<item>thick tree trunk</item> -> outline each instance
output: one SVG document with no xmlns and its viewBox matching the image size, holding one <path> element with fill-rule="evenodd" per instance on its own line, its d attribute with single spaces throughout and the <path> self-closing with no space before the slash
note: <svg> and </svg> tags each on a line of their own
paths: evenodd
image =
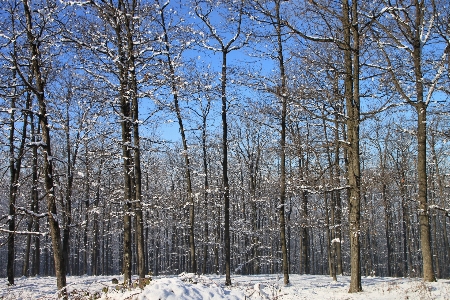
<svg viewBox="0 0 450 300">
<path fill-rule="evenodd" d="M 431 282 L 436 280 L 434 273 L 431 245 L 429 218 L 427 199 L 427 181 L 426 158 L 426 106 L 423 101 L 419 101 L 416 106 L 416 110 L 418 115 L 418 130 L 417 134 L 418 142 L 418 163 L 417 167 L 419 186 L 418 194 L 419 208 L 419 220 L 421 243 L 423 267 L 423 276 L 425 281 Z M 423 94 L 423 88 L 420 82 L 419 94 Z"/>
<path fill-rule="evenodd" d="M 123 248 L 122 271 L 124 275 L 124 285 L 131 285 L 132 263 L 132 218 L 133 182 L 132 176 L 134 175 L 133 164 L 131 153 L 132 144 L 131 143 L 131 131 L 132 127 L 131 122 L 131 102 L 128 94 L 129 80 L 129 65 L 127 51 L 126 41 L 124 41 L 124 31 L 122 23 L 114 23 L 114 30 L 115 30 L 119 61 L 117 63 L 120 85 L 119 89 L 120 107 L 120 117 L 122 136 L 123 175 L 124 179 L 123 196 Z M 119 9 L 124 9 L 125 5 L 122 0 L 119 0 Z M 122 12 L 117 12 L 121 14 Z"/>
<path fill-rule="evenodd" d="M 136 219 L 136 243 L 137 265 L 139 280 L 139 286 L 143 289 L 143 278 L 145 278 L 145 262 L 144 239 L 144 224 L 142 206 L 142 182 L 141 159 L 139 124 L 139 113 L 138 88 L 136 74 L 136 62 L 133 36 L 135 28 L 134 27 L 134 19 L 133 17 L 136 11 L 136 2 L 131 2 L 133 3 L 125 19 L 126 25 L 127 42 L 129 82 L 128 93 L 131 99 L 131 109 L 134 151 L 133 163 L 134 171 L 134 207 Z"/>
<path fill-rule="evenodd" d="M 362 291 L 361 282 L 360 247 L 360 193 L 360 161 L 359 138 L 360 114 L 359 81 L 359 41 L 358 20 L 357 1 L 352 1 L 352 7 L 350 8 L 348 0 L 342 0 L 343 17 L 342 22 L 344 34 L 344 57 L 345 79 L 345 93 L 347 116 L 347 137 L 348 141 L 347 156 L 348 161 L 349 205 L 349 226 L 351 278 L 349 293 Z"/>
<path fill-rule="evenodd" d="M 132 233 L 131 229 L 132 225 L 132 220 L 131 216 L 132 212 L 132 198 L 133 200 L 132 183 L 133 165 L 131 157 L 131 126 L 130 122 L 131 118 L 130 109 L 130 103 L 129 98 L 126 93 L 126 81 L 125 83 L 126 74 L 122 69 L 121 76 L 122 80 L 120 93 L 121 105 L 121 116 L 122 138 L 123 171 L 124 179 L 123 219 L 123 224 L 124 228 L 123 237 L 123 254 L 122 271 L 124 275 L 124 284 L 131 284 L 132 260 Z"/>
</svg>

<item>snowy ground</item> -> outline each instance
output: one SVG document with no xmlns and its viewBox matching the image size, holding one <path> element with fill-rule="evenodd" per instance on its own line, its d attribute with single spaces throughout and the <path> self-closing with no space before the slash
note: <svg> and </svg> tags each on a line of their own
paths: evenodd
<svg viewBox="0 0 450 300">
<path fill-rule="evenodd" d="M 291 282 L 290 286 L 284 286 L 281 275 L 235 276 L 231 277 L 233 284 L 231 288 L 224 287 L 225 276 L 195 276 L 191 274 L 182 274 L 178 276 L 162 277 L 156 277 L 142 290 L 138 289 L 124 290 L 116 289 L 117 285 L 112 283 L 112 278 L 123 279 L 119 276 L 83 276 L 79 277 L 71 276 L 67 278 L 70 299 L 103 299 L 118 300 L 131 299 L 142 300 L 165 299 L 170 300 L 245 299 L 347 299 L 450 299 L 450 280 L 440 280 L 435 283 L 425 283 L 420 279 L 385 278 L 375 277 L 363 277 L 362 282 L 364 292 L 355 294 L 347 294 L 350 277 L 338 277 L 338 282 L 332 282 L 328 276 L 308 275 L 290 275 Z M 38 300 L 57 299 L 56 292 L 56 279 L 52 277 L 40 277 L 26 278 L 16 278 L 16 285 L 8 288 L 6 278 L 0 278 L 0 300 L 17 300 L 34 299 Z"/>
</svg>

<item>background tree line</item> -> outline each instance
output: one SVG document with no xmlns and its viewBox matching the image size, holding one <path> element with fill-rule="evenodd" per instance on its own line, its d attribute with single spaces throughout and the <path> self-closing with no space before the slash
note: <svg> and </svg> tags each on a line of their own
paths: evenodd
<svg viewBox="0 0 450 300">
<path fill-rule="evenodd" d="M 226 273 L 226 284 L 231 284 L 230 274 L 284 273 L 284 282 L 289 283 L 289 273 L 352 275 L 351 292 L 361 291 L 361 275 L 422 276 L 429 281 L 450 276 L 450 251 L 447 229 L 449 213 L 448 192 L 448 123 L 450 10 L 447 3 L 432 1 L 264 1 L 165 1 L 7 1 L 2 1 L 0 30 L 1 186 L 1 273 L 13 285 L 15 276 L 56 275 L 60 290 L 65 286 L 65 275 L 125 273 L 125 282 L 134 274 L 175 274 L 185 271 L 201 273 Z"/>
</svg>

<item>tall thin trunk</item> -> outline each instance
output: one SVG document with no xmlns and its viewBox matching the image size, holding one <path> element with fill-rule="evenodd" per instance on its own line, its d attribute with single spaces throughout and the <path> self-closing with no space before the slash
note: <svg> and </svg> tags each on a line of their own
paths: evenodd
<svg viewBox="0 0 450 300">
<path fill-rule="evenodd" d="M 402 209 L 402 228 L 403 248 L 404 270 L 404 276 L 411 277 L 412 265 L 412 250 L 410 232 L 410 226 L 409 211 L 407 202 L 406 187 L 404 175 L 403 173 L 402 175 L 400 186 L 401 195 L 402 203 L 401 201 Z"/>
<path fill-rule="evenodd" d="M 33 204 L 33 212 L 37 214 L 39 211 L 38 186 L 38 151 L 36 143 L 36 136 L 40 134 L 40 130 L 39 123 L 36 131 L 35 128 L 34 114 L 30 114 L 30 120 L 31 128 L 30 126 L 31 134 L 31 140 L 33 145 L 32 154 L 32 190 L 31 195 Z M 32 260 L 33 262 L 33 266 L 32 275 L 35 276 L 40 274 L 40 236 L 36 235 L 34 238 L 34 251 Z M 40 227 L 39 220 L 37 217 L 34 222 L 34 231 L 39 233 Z"/>
<path fill-rule="evenodd" d="M 14 285 L 14 271 L 15 249 L 15 231 L 16 227 L 15 218 L 16 218 L 15 211 L 16 200 L 19 186 L 19 180 L 23 156 L 24 154 L 26 137 L 26 133 L 28 122 L 27 112 L 23 114 L 23 125 L 20 142 L 18 148 L 17 159 L 15 156 L 15 147 L 14 143 L 15 139 L 14 135 L 15 129 L 16 96 L 12 96 L 11 101 L 10 128 L 9 144 L 10 156 L 9 158 L 10 162 L 10 190 L 9 199 L 8 238 L 8 249 L 7 270 L 8 284 Z M 31 105 L 31 96 L 27 94 L 26 111 L 28 111 Z"/>
<path fill-rule="evenodd" d="M 23 276 L 28 276 L 30 272 L 29 262 L 30 256 L 31 239 L 31 235 L 28 235 L 26 239 L 26 244 L 24 262 L 22 273 Z M 31 105 L 31 94 L 27 92 L 27 102 L 26 106 L 27 114 L 23 117 L 27 118 L 29 113 L 28 112 Z M 29 232 L 32 230 L 34 218 L 31 216 L 29 216 L 27 222 L 27 231 Z M 35 198 L 32 190 L 31 197 L 31 211 L 34 211 L 37 200 L 37 197 Z M 24 126 L 25 124 L 24 130 L 27 130 L 26 129 L 27 120 L 24 120 Z M 30 121 L 33 122 L 33 119 L 30 113 Z M 22 132 L 26 135 L 26 131 Z M 34 145 L 33 143 L 33 147 L 35 147 Z"/>
<path fill-rule="evenodd" d="M 329 275 L 333 278 L 334 281 L 336 281 L 336 277 L 335 272 L 334 263 L 333 261 L 334 259 L 332 251 L 332 233 L 330 218 L 330 209 L 328 201 L 328 197 L 329 197 L 328 193 L 324 193 L 325 215 L 325 225 L 326 243 L 327 253 L 328 271 Z"/>
<path fill-rule="evenodd" d="M 71 149 L 70 126 L 69 103 L 67 103 L 66 114 L 66 122 L 65 126 L 67 159 L 66 163 L 67 165 L 67 187 L 65 197 L 65 202 L 64 206 L 63 215 L 65 220 L 63 229 L 62 248 L 63 253 L 66 264 L 69 270 L 70 237 L 70 231 L 72 220 L 72 205 L 73 183 L 74 179 L 73 170 L 77 158 L 78 150 L 78 141 L 80 137 L 79 130 L 77 134 L 75 149 Z M 69 101 L 71 97 L 70 90 L 66 100 Z M 72 157 L 72 151 L 74 152 Z"/>
<path fill-rule="evenodd" d="M 258 147 L 257 153 L 257 157 L 252 159 L 250 167 L 250 185 L 251 207 L 251 225 L 253 233 L 251 241 L 252 245 L 252 250 L 253 274 L 260 274 L 259 249 L 259 239 L 257 229 L 258 231 L 257 214 L 256 187 L 257 181 L 257 173 L 259 161 L 259 153 L 260 149 Z"/>
<path fill-rule="evenodd" d="M 221 110 L 222 124 L 222 168 L 223 186 L 224 208 L 224 240 L 225 262 L 225 273 L 226 277 L 225 281 L 225 285 L 231 285 L 231 279 L 230 275 L 231 271 L 231 264 L 230 260 L 231 258 L 230 235 L 230 209 L 229 211 L 230 203 L 229 191 L 228 170 L 228 134 L 227 111 L 227 97 L 226 93 L 227 81 L 227 51 L 222 51 L 222 61 L 221 84 L 221 92 L 222 106 Z"/>
<path fill-rule="evenodd" d="M 433 134 L 432 136 L 431 145 L 431 149 L 433 161 L 435 168 L 435 172 L 436 180 L 438 185 L 439 193 L 439 201 L 440 202 L 436 203 L 442 207 L 445 207 L 445 197 L 444 190 L 445 186 L 443 181 L 443 177 L 441 173 L 441 169 L 439 164 L 437 155 L 436 150 L 436 145 Z M 450 248 L 447 234 L 446 217 L 444 217 L 442 226 L 443 242 L 444 249 L 447 249 L 446 253 L 443 254 L 444 262 L 444 266 L 446 265 L 450 267 L 449 263 L 450 259 Z M 444 268 L 442 276 L 449 275 L 448 267 L 446 271 Z M 438 240 L 435 238 L 435 243 Z M 445 260 L 446 256 L 448 258 Z M 436 234 L 436 229 L 435 232 Z"/>
<path fill-rule="evenodd" d="M 207 270 L 208 252 L 209 235 L 208 220 L 208 195 L 209 191 L 208 172 L 207 149 L 207 136 L 206 132 L 207 122 L 207 113 L 209 112 L 209 108 L 210 102 L 208 103 L 207 111 L 203 113 L 202 124 L 202 156 L 203 162 L 204 184 L 204 238 L 203 257 L 202 274 L 206 274 Z"/>
<path fill-rule="evenodd" d="M 90 182 L 89 159 L 88 150 L 88 145 L 86 140 L 85 149 L 85 176 L 84 174 L 85 182 L 84 193 L 85 213 L 83 233 L 83 247 L 84 251 L 83 260 L 83 274 L 89 274 L 88 263 L 88 257 L 89 253 L 88 248 L 89 247 L 88 242 L 88 231 L 90 218 L 89 217 L 89 212 L 90 202 L 89 198 L 90 194 Z"/>
<path fill-rule="evenodd" d="M 10 147 L 9 159 L 10 165 L 10 175 L 9 198 L 9 205 L 8 228 L 9 231 L 8 236 L 8 250 L 7 269 L 8 285 L 14 285 L 14 277 L 15 239 L 15 206 L 17 191 L 17 186 L 16 177 L 17 171 L 15 167 L 15 149 L 14 145 L 15 119 L 15 97 L 13 97 L 11 101 L 10 129 L 10 135 L 9 139 Z"/>
<path fill-rule="evenodd" d="M 301 230 L 301 261 L 303 265 L 303 270 L 304 274 L 311 274 L 309 251 L 309 244 L 310 240 L 309 236 L 308 223 L 307 219 L 308 215 L 308 196 L 306 191 L 302 189 L 301 194 L 301 213 L 302 217 Z"/>
<path fill-rule="evenodd" d="M 286 238 L 285 210 L 286 194 L 286 130 L 287 108 L 287 86 L 283 54 L 282 33 L 282 28 L 280 12 L 280 0 L 275 0 L 276 20 L 276 28 L 275 28 L 277 36 L 277 57 L 279 62 L 279 66 L 281 82 L 281 87 L 279 96 L 281 99 L 282 104 L 281 111 L 281 132 L 280 145 L 281 151 L 280 156 L 280 201 L 278 209 L 279 218 L 281 250 L 282 254 L 282 267 L 284 278 L 284 283 L 285 285 L 289 284 L 289 271 Z"/>
<path fill-rule="evenodd" d="M 230 196 L 228 174 L 228 139 L 227 104 L 227 55 L 232 51 L 239 49 L 245 45 L 245 42 L 237 46 L 233 46 L 241 34 L 241 28 L 243 12 L 243 0 L 240 4 L 238 16 L 236 20 L 237 29 L 235 35 L 226 43 L 220 38 L 215 29 L 211 24 L 208 18 L 209 12 L 205 15 L 201 13 L 201 9 L 196 9 L 196 14 L 205 24 L 208 28 L 212 38 L 216 40 L 221 47 L 220 51 L 222 55 L 221 82 L 221 108 L 222 130 L 222 181 L 224 205 L 224 241 L 225 263 L 225 285 L 231 285 L 231 279 L 230 274 L 231 270 L 230 225 L 230 212 L 229 208 L 230 204 Z"/>
<path fill-rule="evenodd" d="M 195 209 L 192 191 L 190 158 L 189 158 L 187 140 L 179 103 L 179 95 L 174 63 L 171 56 L 171 50 L 165 20 L 164 10 L 165 6 L 163 6 L 160 16 L 164 34 L 165 51 L 170 73 L 170 82 L 173 98 L 175 111 L 179 126 L 179 130 L 181 135 L 183 148 L 183 153 L 185 164 L 185 175 L 188 203 L 190 204 L 189 209 L 189 237 L 190 259 L 190 268 L 192 273 L 197 273 L 197 262 L 195 248 L 194 226 L 195 220 Z"/>
<path fill-rule="evenodd" d="M 384 210 L 385 214 L 384 218 L 385 224 L 385 230 L 386 246 L 387 254 L 386 252 L 387 260 L 387 276 L 390 277 L 392 276 L 391 269 L 392 271 L 392 261 L 391 263 L 392 257 L 392 249 L 390 233 L 390 210 L 389 203 L 387 197 L 387 187 L 385 183 L 383 183 L 382 186 L 382 198 L 384 205 Z M 382 171 L 383 181 L 384 179 L 384 172 Z M 379 166 L 383 168 L 385 166 Z"/>
<path fill-rule="evenodd" d="M 336 272 L 336 248 L 335 219 L 336 199 L 335 190 L 330 191 L 332 192 L 324 195 L 325 199 L 326 219 L 327 241 L 328 239 L 327 248 L 329 267 L 329 272 L 331 278 L 332 276 L 333 281 L 337 281 Z M 328 163 L 330 170 L 330 182 L 336 182 L 334 171 L 335 172 L 334 160 L 332 161 L 331 153 L 331 149 L 327 145 L 327 157 Z M 326 121 L 324 117 L 323 122 L 324 135 L 326 143 L 329 144 Z M 328 207 L 327 198 L 328 194 L 329 194 L 330 198 L 330 204 Z M 336 131 L 337 133 L 337 126 Z"/>
<path fill-rule="evenodd" d="M 335 244 L 336 258 L 336 269 L 337 275 L 342 275 L 343 271 L 342 262 L 342 215 L 342 205 L 341 192 L 342 191 L 338 190 L 333 191 L 335 202 L 335 219 L 334 226 L 336 242 Z M 335 115 L 335 136 L 334 140 L 336 145 L 335 148 L 334 164 L 335 172 L 335 181 L 338 186 L 341 184 L 340 179 L 341 172 L 340 165 L 339 125 L 338 118 L 338 112 Z"/>
<path fill-rule="evenodd" d="M 44 146 L 43 156 L 44 180 L 46 192 L 48 219 L 52 244 L 55 270 L 57 281 L 57 286 L 60 291 L 60 296 L 67 299 L 67 294 L 65 289 L 66 283 L 66 265 L 62 251 L 61 242 L 61 236 L 59 224 L 57 217 L 57 211 L 55 193 L 55 188 L 53 176 L 53 168 L 50 135 L 50 128 L 48 120 L 45 93 L 45 81 L 41 73 L 40 67 L 41 67 L 39 46 L 33 33 L 34 30 L 32 21 L 31 10 L 28 4 L 28 0 L 24 0 L 23 3 L 27 29 L 27 34 L 31 55 L 31 66 L 35 84 L 36 85 L 33 89 L 39 104 L 39 120 L 42 132 L 42 142 Z"/>
</svg>

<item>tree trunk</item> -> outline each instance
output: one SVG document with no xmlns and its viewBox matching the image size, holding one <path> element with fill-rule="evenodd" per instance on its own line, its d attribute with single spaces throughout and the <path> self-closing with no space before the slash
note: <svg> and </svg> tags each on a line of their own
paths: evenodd
<svg viewBox="0 0 450 300">
<path fill-rule="evenodd" d="M 384 217 L 385 225 L 385 230 L 386 246 L 387 254 L 386 252 L 387 260 L 387 276 L 390 277 L 392 276 L 391 269 L 392 271 L 392 264 L 391 259 L 392 261 L 392 250 L 390 232 L 390 209 L 386 193 L 387 187 L 385 183 L 383 183 L 382 186 L 382 197 L 384 205 L 385 213 L 385 219 Z M 384 179 L 384 172 L 382 171 L 383 181 Z M 383 168 L 385 166 L 379 166 Z"/>
<path fill-rule="evenodd" d="M 145 262 L 144 239 L 144 224 L 142 208 L 142 183 L 141 160 L 139 124 L 139 113 L 138 90 L 136 74 L 136 61 L 133 36 L 135 28 L 134 27 L 134 17 L 136 10 L 136 3 L 132 2 L 132 6 L 125 19 L 127 40 L 128 64 L 129 79 L 128 94 L 131 99 L 131 109 L 134 151 L 133 163 L 134 171 L 134 207 L 136 219 L 136 241 L 137 263 L 137 267 L 139 279 L 139 286 L 143 289 L 143 278 L 145 278 Z"/>
<path fill-rule="evenodd" d="M 83 274 L 87 275 L 89 271 L 88 268 L 88 247 L 89 247 L 88 243 L 88 239 L 89 217 L 89 211 L 90 203 L 89 199 L 90 191 L 89 172 L 88 165 L 88 155 L 86 150 L 85 154 L 85 158 L 86 170 L 84 178 L 85 178 L 85 195 L 84 199 L 85 207 L 85 216 L 83 229 L 84 233 L 83 238 L 83 246 L 84 251 L 83 260 Z"/>
<path fill-rule="evenodd" d="M 208 108 L 203 116 L 202 123 L 202 148 L 203 170 L 205 178 L 204 179 L 204 240 L 203 257 L 202 274 L 206 274 L 207 270 L 208 252 L 209 235 L 208 220 L 208 196 L 209 190 L 208 173 L 207 150 L 206 138 L 207 114 L 209 110 L 209 102 L 208 104 Z"/>
<path fill-rule="evenodd" d="M 439 203 L 436 203 L 442 207 L 445 207 L 445 197 L 444 190 L 445 186 L 443 181 L 443 177 L 441 173 L 441 168 L 440 168 L 436 151 L 436 144 L 435 140 L 434 135 L 432 135 L 431 144 L 431 149 L 433 161 L 435 168 L 435 175 L 439 190 Z M 447 217 L 445 215 L 442 224 L 443 243 L 444 249 L 448 249 L 442 256 L 444 259 L 444 266 L 446 265 L 450 267 L 448 263 L 450 259 L 450 248 L 447 234 L 446 221 Z M 448 267 L 443 270 L 442 277 L 450 275 Z M 435 243 L 437 243 L 437 239 L 438 238 L 434 237 Z M 435 232 L 436 235 L 436 229 Z M 436 247 L 437 249 L 437 244 Z"/>
<path fill-rule="evenodd" d="M 36 132 L 35 129 L 34 114 L 30 114 L 31 136 L 31 140 L 33 144 L 32 155 L 32 190 L 31 195 L 33 203 L 34 203 L 33 210 L 34 213 L 39 213 L 38 185 L 38 151 L 36 143 L 36 135 L 40 134 L 40 129 L 39 124 Z M 32 274 L 34 276 L 40 274 L 40 236 L 36 235 L 34 238 L 34 251 L 32 259 L 33 263 L 33 267 Z M 34 231 L 39 233 L 40 227 L 39 220 L 37 217 L 34 222 Z"/>
<path fill-rule="evenodd" d="M 124 228 L 123 239 L 123 264 L 122 269 L 124 276 L 124 284 L 131 284 L 132 254 L 132 234 L 131 229 L 132 225 L 131 223 L 132 203 L 131 205 L 132 197 L 132 180 L 131 175 L 133 171 L 131 157 L 131 153 L 130 149 L 131 145 L 130 127 L 130 107 L 128 98 L 125 93 L 125 87 L 122 87 L 121 93 L 122 135 L 123 172 L 124 176 L 124 189 L 123 212 L 123 224 Z"/>
<path fill-rule="evenodd" d="M 277 36 L 277 58 L 279 62 L 279 67 L 281 83 L 280 92 L 277 96 L 281 98 L 282 105 L 281 110 L 281 121 L 280 154 L 280 202 L 278 208 L 280 233 L 280 237 L 282 260 L 282 268 L 284 279 L 284 284 L 289 285 L 289 272 L 287 248 L 286 237 L 285 211 L 286 193 L 286 130 L 287 108 L 287 86 L 284 61 L 283 53 L 282 34 L 282 28 L 280 12 L 280 0 L 275 0 L 276 20 L 275 28 Z"/>
<path fill-rule="evenodd" d="M 418 130 L 417 134 L 418 144 L 418 163 L 417 167 L 419 186 L 418 194 L 419 208 L 419 220 L 421 243 L 423 267 L 423 276 L 425 281 L 431 282 L 436 281 L 434 273 L 433 262 L 432 257 L 429 218 L 427 199 L 427 181 L 426 158 L 426 106 L 422 99 L 416 104 L 416 109 L 418 116 Z M 418 85 L 418 95 L 423 94 L 423 86 L 421 82 Z M 415 52 L 420 50 L 416 48 Z"/>
<path fill-rule="evenodd" d="M 124 275 L 124 285 L 131 285 L 132 261 L 132 221 L 131 214 L 133 213 L 132 209 L 133 191 L 133 180 L 132 176 L 134 175 L 133 164 L 131 156 L 131 150 L 132 146 L 131 141 L 131 116 L 130 98 L 128 94 L 129 90 L 128 86 L 129 66 L 126 43 L 123 39 L 123 29 L 121 23 L 115 23 L 114 27 L 118 52 L 119 61 L 117 63 L 120 85 L 119 89 L 120 107 L 120 116 L 122 136 L 123 178 L 124 176 L 123 199 L 123 250 L 122 271 Z M 126 5 L 120 0 L 118 5 L 122 8 Z"/>
<path fill-rule="evenodd" d="M 34 29 L 32 21 L 31 10 L 28 4 L 28 0 L 24 0 L 23 2 L 27 28 L 27 34 L 31 55 L 31 66 L 35 84 L 34 90 L 39 106 L 39 121 L 41 129 L 42 141 L 44 145 L 43 157 L 44 179 L 46 193 L 48 218 L 52 243 L 55 270 L 59 295 L 65 299 L 68 297 L 65 289 L 66 283 L 66 266 L 62 252 L 60 227 L 57 218 L 57 213 L 53 174 L 52 154 L 50 136 L 50 127 L 48 121 L 45 94 L 45 84 L 40 69 L 41 63 L 39 60 L 41 56 L 36 38 L 33 34 Z"/>
<path fill-rule="evenodd" d="M 307 216 L 308 218 L 308 199 L 307 192 L 303 190 L 301 192 L 301 212 L 302 216 L 301 231 L 301 241 L 302 239 L 301 248 L 301 261 L 303 265 L 303 270 L 304 274 L 311 274 L 309 251 L 309 245 L 310 241 L 309 234 Z"/>
<path fill-rule="evenodd" d="M 230 275 L 231 269 L 231 265 L 230 258 L 231 260 L 230 235 L 230 213 L 229 208 L 230 204 L 228 174 L 228 134 L 227 111 L 227 99 L 226 95 L 227 75 L 227 51 L 222 51 L 222 62 L 221 85 L 222 111 L 221 109 L 222 125 L 222 170 L 223 186 L 224 208 L 224 240 L 225 262 L 225 273 L 226 277 L 225 281 L 225 285 L 231 285 L 231 279 Z"/>
<path fill-rule="evenodd" d="M 335 198 L 335 220 L 334 224 L 336 241 L 335 245 L 336 257 L 336 269 L 337 275 L 342 275 L 343 271 L 342 262 L 342 250 L 341 252 L 342 244 L 342 208 L 341 191 L 336 189 L 333 193 Z M 340 151 L 338 113 L 335 116 L 335 140 L 336 146 L 335 151 L 334 164 L 336 180 L 337 185 L 340 186 L 340 179 L 341 171 L 339 162 L 340 160 Z"/>
<path fill-rule="evenodd" d="M 351 279 L 349 293 L 358 292 L 362 291 L 361 282 L 360 247 L 360 181 L 360 162 L 359 139 L 360 113 L 359 82 L 359 41 L 358 20 L 357 1 L 352 1 L 352 6 L 350 9 L 348 0 L 342 0 L 343 16 L 342 22 L 344 34 L 344 56 L 345 78 L 345 94 L 347 113 L 347 128 L 348 150 L 347 148 L 348 162 L 349 204 L 349 229 L 350 249 Z"/>
<path fill-rule="evenodd" d="M 78 142 L 80 135 L 78 131 L 76 141 L 77 141 L 74 152 L 72 157 L 71 149 L 70 128 L 69 101 L 66 110 L 66 122 L 65 126 L 67 159 L 66 163 L 67 165 L 67 185 L 63 215 L 65 220 L 63 228 L 62 248 L 64 259 L 66 263 L 68 270 L 69 268 L 70 239 L 70 229 L 72 221 L 72 204 L 73 182 L 74 178 L 73 173 L 73 169 L 75 166 L 78 150 Z M 67 101 L 71 100 L 70 99 L 71 95 L 70 96 L 71 91 L 68 91 L 69 95 L 67 97 Z"/>
</svg>

